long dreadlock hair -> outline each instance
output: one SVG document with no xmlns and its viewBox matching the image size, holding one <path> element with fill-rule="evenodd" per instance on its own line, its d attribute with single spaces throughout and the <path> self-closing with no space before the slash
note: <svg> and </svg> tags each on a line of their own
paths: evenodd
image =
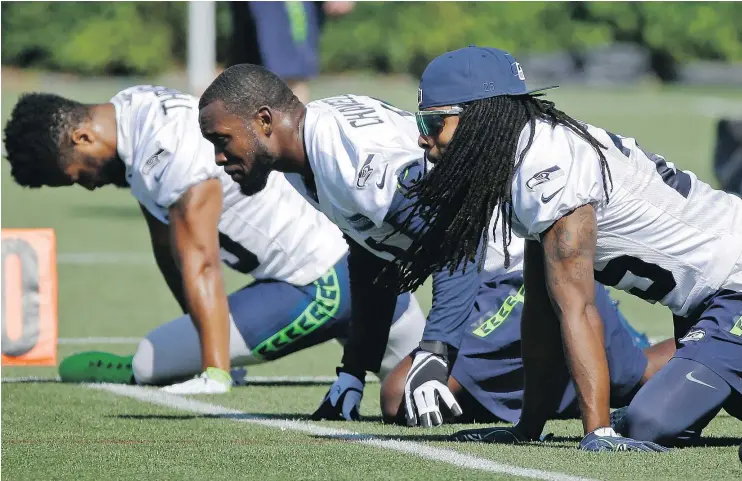
<svg viewBox="0 0 742 481">
<path fill-rule="evenodd" d="M 612 182 L 611 175 L 603 152 L 606 148 L 588 132 L 586 126 L 556 108 L 554 103 L 529 95 L 491 97 L 469 103 L 461 115 L 457 129 L 445 153 L 424 178 L 409 189 L 405 195 L 414 200 L 407 221 L 419 215 L 427 225 L 426 230 L 413 241 L 409 249 L 394 260 L 397 270 L 397 288 L 401 291 L 415 290 L 432 274 L 447 266 L 452 274 L 464 262 L 478 262 L 478 270 L 483 268 L 489 235 L 489 225 L 494 209 L 498 207 L 494 226 L 501 220 L 503 236 L 502 243 L 505 254 L 505 266 L 509 267 L 510 259 L 508 249 L 512 236 L 511 227 L 512 220 L 511 189 L 513 175 L 533 143 L 536 119 L 549 122 L 552 128 L 558 125 L 566 127 L 590 144 L 596 151 L 599 158 L 605 194 L 608 201 L 607 177 Z M 516 155 L 521 133 L 526 125 L 531 126 L 528 141 L 517 160 Z"/>
</svg>

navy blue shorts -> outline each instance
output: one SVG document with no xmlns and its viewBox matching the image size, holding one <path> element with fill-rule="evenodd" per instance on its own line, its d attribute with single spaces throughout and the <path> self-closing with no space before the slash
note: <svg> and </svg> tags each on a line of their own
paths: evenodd
<svg viewBox="0 0 742 481">
<path fill-rule="evenodd" d="M 465 419 L 483 422 L 505 421 L 514 423 L 519 419 L 522 405 L 524 371 L 521 357 L 520 326 L 523 302 L 523 284 L 522 273 L 517 273 L 512 276 L 483 284 L 480 288 L 471 317 L 461 343 L 451 374 L 467 392 L 461 398 Z M 635 346 L 631 335 L 622 324 L 618 310 L 603 286 L 596 283 L 596 303 L 604 325 L 604 333 L 611 380 L 611 404 L 615 406 L 626 405 L 635 392 L 647 366 L 647 358 L 641 348 Z M 563 394 L 557 417 L 567 418 L 579 416 L 574 385 L 571 381 Z"/>
<path fill-rule="evenodd" d="M 286 282 L 271 280 L 260 280 L 230 295 L 228 299 L 230 309 L 237 327 L 247 344 L 252 350 L 252 355 L 258 359 L 273 360 L 297 351 L 332 339 L 345 337 L 349 326 L 351 307 L 347 254 L 332 268 L 316 281 L 305 286 L 295 286 Z"/>
<path fill-rule="evenodd" d="M 673 357 L 688 359 L 701 363 L 725 380 L 736 392 L 742 394 L 742 293 L 729 290 L 721 290 L 710 297 L 686 318 L 675 318 L 675 332 L 678 349 Z"/>
<path fill-rule="evenodd" d="M 320 14 L 317 2 L 303 2 L 293 1 L 289 2 L 271 1 L 262 2 L 250 1 L 249 10 L 254 22 L 256 40 L 262 66 L 284 79 L 306 79 L 317 75 L 319 71 L 319 51 Z"/>
</svg>

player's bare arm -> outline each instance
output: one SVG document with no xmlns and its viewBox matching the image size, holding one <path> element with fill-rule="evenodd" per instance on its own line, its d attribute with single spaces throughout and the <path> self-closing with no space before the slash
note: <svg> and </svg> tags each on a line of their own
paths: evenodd
<svg viewBox="0 0 742 481">
<path fill-rule="evenodd" d="M 575 382 L 585 432 L 589 433 L 598 428 L 610 425 L 609 414 L 609 371 L 605 353 L 602 322 L 595 304 L 593 263 L 597 236 L 597 227 L 595 211 L 591 205 L 584 205 L 558 220 L 545 234 L 542 240 L 546 285 L 555 312 L 560 321 L 562 338 L 570 371 Z"/>
<path fill-rule="evenodd" d="M 140 203 L 140 207 L 147 222 L 150 235 L 153 252 L 157 265 L 165 280 L 170 290 L 184 313 L 188 311 L 183 291 L 183 282 L 181 273 L 173 257 L 170 239 L 170 230 L 168 226 L 157 219 Z"/>
<path fill-rule="evenodd" d="M 203 368 L 215 367 L 227 372 L 230 368 L 229 353 L 229 311 L 226 292 L 221 270 L 220 251 L 218 235 L 218 223 L 222 209 L 222 197 L 221 184 L 218 179 L 210 179 L 192 187 L 174 204 L 169 208 L 170 228 L 174 256 L 182 274 L 184 296 L 189 313 L 200 335 L 202 354 Z"/>
</svg>

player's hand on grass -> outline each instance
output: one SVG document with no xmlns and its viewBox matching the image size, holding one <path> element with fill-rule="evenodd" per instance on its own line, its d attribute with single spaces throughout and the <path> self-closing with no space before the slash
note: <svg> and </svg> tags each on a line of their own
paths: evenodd
<svg viewBox="0 0 742 481">
<path fill-rule="evenodd" d="M 356 421 L 360 420 L 359 408 L 362 399 L 365 380 L 360 379 L 354 375 L 337 368 L 338 377 L 328 391 L 319 407 L 312 415 L 312 420 L 341 420 Z"/>
<path fill-rule="evenodd" d="M 579 446 L 580 450 L 596 452 L 640 451 L 641 452 L 666 452 L 670 450 L 651 441 L 641 441 L 623 437 L 611 428 L 599 428 L 588 434 L 582 439 Z"/>
<path fill-rule="evenodd" d="M 163 387 L 162 391 L 173 394 L 222 394 L 231 391 L 232 379 L 229 373 L 223 370 L 213 367 L 209 367 L 199 376 L 184 382 Z"/>
<path fill-rule="evenodd" d="M 405 397 L 405 413 L 408 426 L 415 426 L 430 427 L 440 425 L 444 422 L 439 403 L 441 399 L 454 416 L 460 416 L 462 411 L 460 406 L 447 386 L 448 372 L 447 359 L 442 355 L 424 350 L 420 350 L 415 353 L 412 366 L 407 376 L 404 393 Z"/>
</svg>

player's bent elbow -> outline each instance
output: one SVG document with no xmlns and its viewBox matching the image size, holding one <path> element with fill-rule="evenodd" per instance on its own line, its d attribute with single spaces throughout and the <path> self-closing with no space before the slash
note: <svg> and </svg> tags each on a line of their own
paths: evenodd
<svg viewBox="0 0 742 481">
<path fill-rule="evenodd" d="M 215 278 L 221 276 L 221 262 L 217 255 L 215 260 L 212 256 L 201 252 L 197 252 L 191 254 L 185 258 L 182 264 L 182 269 L 184 281 L 189 282 L 210 280 Z"/>
</svg>

